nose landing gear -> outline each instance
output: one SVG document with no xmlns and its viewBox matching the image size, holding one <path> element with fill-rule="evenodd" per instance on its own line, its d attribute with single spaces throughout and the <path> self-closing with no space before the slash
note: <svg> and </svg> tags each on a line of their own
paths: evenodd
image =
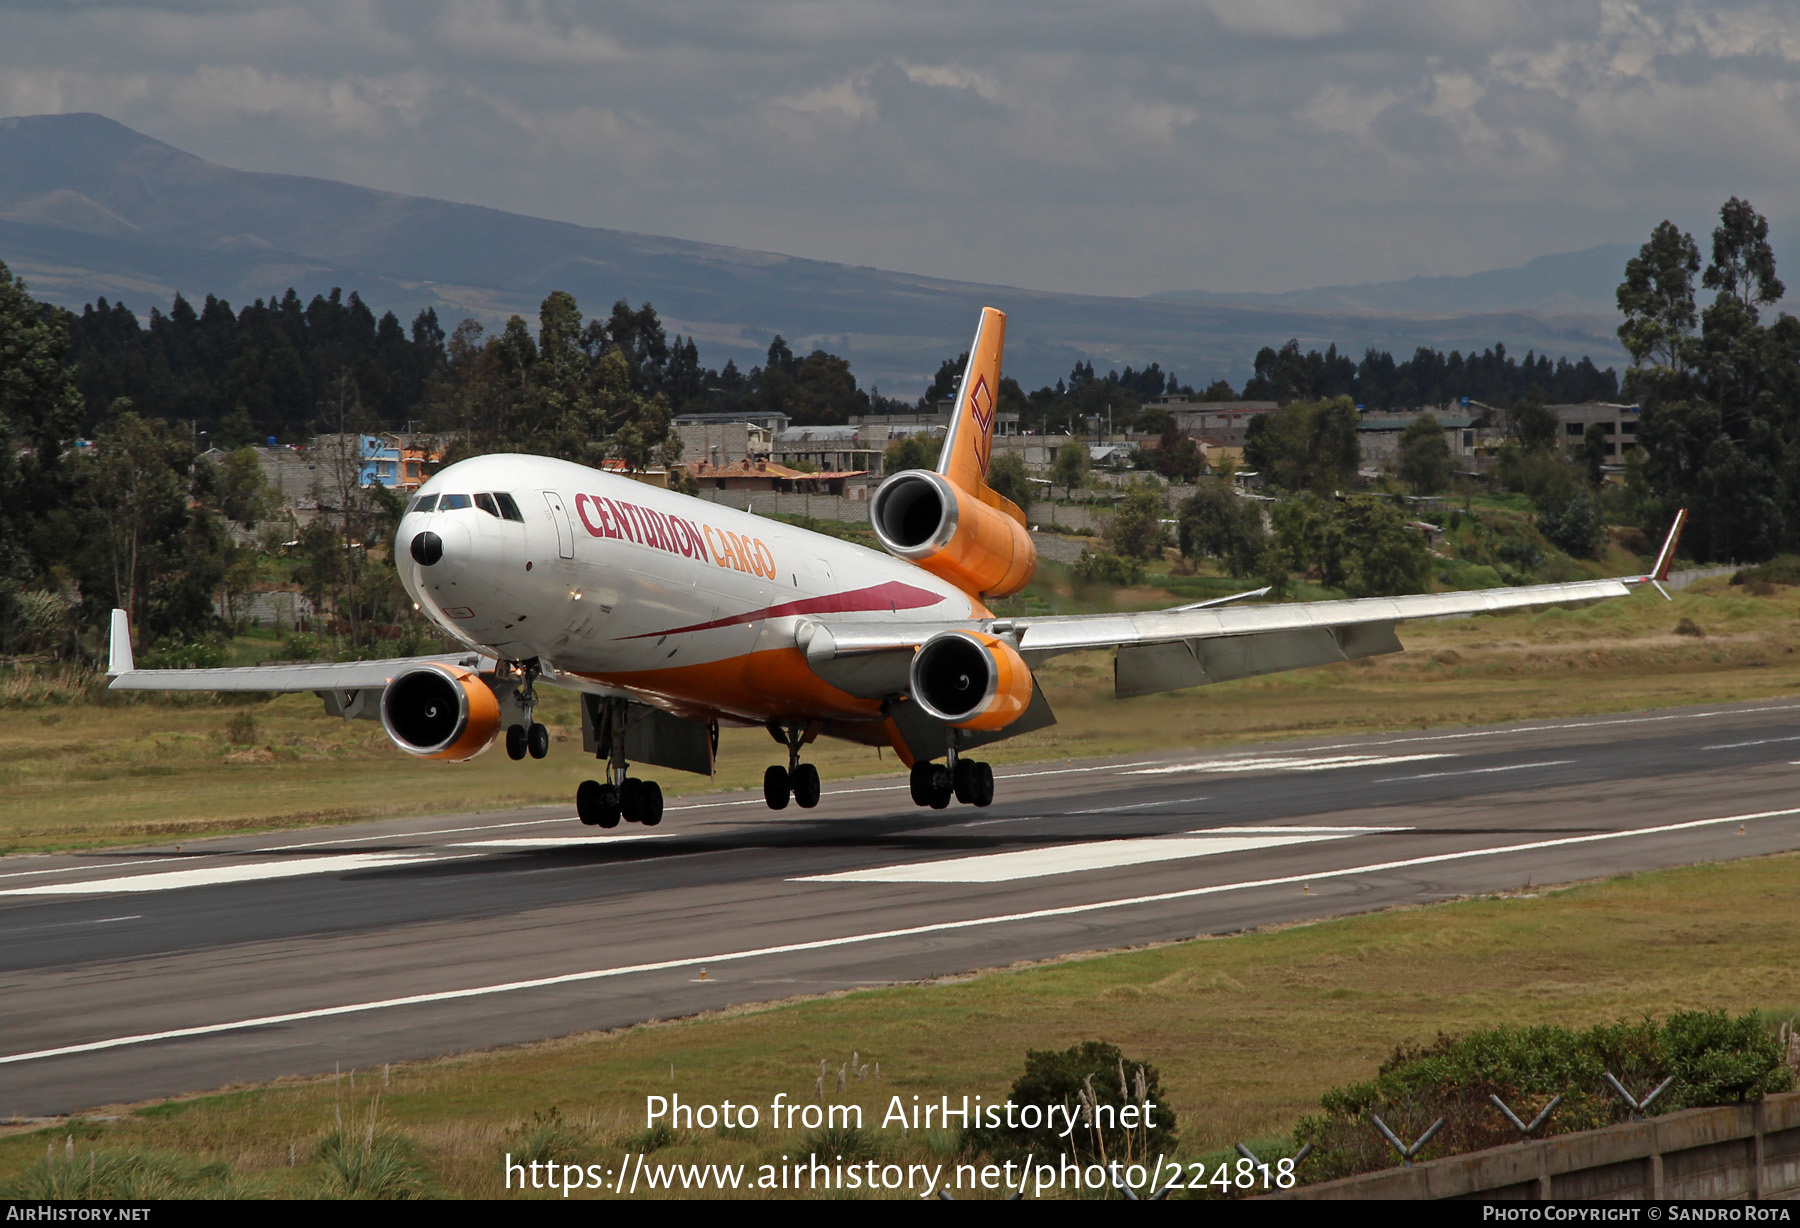
<svg viewBox="0 0 1800 1228">
<path fill-rule="evenodd" d="M 506 751 L 510 759 L 517 761 L 529 754 L 531 758 L 540 760 L 546 757 L 550 745 L 548 728 L 532 719 L 537 701 L 534 684 L 541 671 L 537 661 L 533 659 L 512 667 L 520 671 L 521 681 L 514 691 L 514 698 L 522 711 L 525 723 L 509 725 L 505 735 Z"/>
</svg>

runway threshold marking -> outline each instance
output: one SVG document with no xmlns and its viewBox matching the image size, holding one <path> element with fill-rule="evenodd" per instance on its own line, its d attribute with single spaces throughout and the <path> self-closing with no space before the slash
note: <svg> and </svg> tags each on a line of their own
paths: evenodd
<svg viewBox="0 0 1800 1228">
<path fill-rule="evenodd" d="M 966 919 L 931 923 L 903 928 L 574 972 L 531 979 L 332 1006 L 104 1039 L 0 1056 L 0 1066 L 119 1048 L 348 1015 L 414 1005 L 423 1005 L 597 981 L 642 973 L 688 968 L 1026 921 L 1043 920 L 1267 887 L 1321 882 L 1353 876 L 1483 857 L 1670 833 L 1726 824 L 1800 816 L 1800 808 L 1722 816 L 1671 824 L 1446 853 L 1323 871 Z"/>
<path fill-rule="evenodd" d="M 349 871 L 443 859 L 410 854 L 346 854 L 303 860 L 214 866 L 104 879 L 50 884 L 0 890 L 0 897 L 149 892 L 193 887 L 261 881 Z"/>
<path fill-rule="evenodd" d="M 1407 829 L 1358 827 L 1320 828 L 1265 827 L 1212 829 L 1170 837 L 1127 838 L 969 856 L 793 878 L 788 881 L 826 883 L 872 882 L 883 883 L 992 883 L 1318 842 L 1377 832 L 1403 831 Z"/>
</svg>

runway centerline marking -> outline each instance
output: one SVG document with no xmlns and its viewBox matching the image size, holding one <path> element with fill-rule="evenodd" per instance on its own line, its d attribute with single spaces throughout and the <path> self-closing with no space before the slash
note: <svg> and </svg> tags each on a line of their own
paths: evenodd
<svg viewBox="0 0 1800 1228">
<path fill-rule="evenodd" d="M 407 1006 L 437 1003 L 610 979 L 629 975 L 718 964 L 1011 923 L 1073 916 L 1119 908 L 1160 903 L 1265 887 L 1309 883 L 1452 861 L 1662 834 L 1724 824 L 1800 816 L 1800 808 L 1722 816 L 1663 825 L 1446 853 L 1330 870 L 1020 912 L 925 924 L 909 927 L 553 975 L 525 980 L 431 992 L 132 1035 L 0 1056 L 0 1066 L 170 1040 L 183 1039 Z"/>
<path fill-rule="evenodd" d="M 1319 771 L 1439 759 L 1456 756 L 1450 754 L 1423 752 L 1409 755 L 1395 756 L 1372 754 L 1303 758 L 1273 758 L 1213 760 L 1132 770 L 1126 773 L 1132 775 L 1152 775 L 1182 773 L 1238 773 L 1260 771 Z"/>
<path fill-rule="evenodd" d="M 886 883 L 992 883 L 1209 856 L 1347 838 L 1363 834 L 1408 830 L 1400 827 L 1259 827 L 1210 829 L 1173 836 L 1126 838 L 968 856 L 790 878 L 792 882 L 833 883 L 865 882 Z"/>
<path fill-rule="evenodd" d="M 1531 763 L 1504 765 L 1492 767 L 1421 773 L 1407 776 L 1383 778 L 1378 779 L 1373 783 L 1388 783 L 1482 774 L 1498 773 L 1572 764 L 1576 760 L 1557 760 Z"/>
<path fill-rule="evenodd" d="M 1755 746 L 1800 741 L 1800 735 L 1766 738 L 1740 742 L 1704 746 L 1699 749 L 1705 751 L 1712 751 L 1741 748 Z"/>
</svg>

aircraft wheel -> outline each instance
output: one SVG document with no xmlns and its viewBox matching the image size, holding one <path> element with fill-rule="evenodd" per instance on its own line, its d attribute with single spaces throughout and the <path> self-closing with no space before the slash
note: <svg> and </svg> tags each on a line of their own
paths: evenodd
<svg viewBox="0 0 1800 1228">
<path fill-rule="evenodd" d="M 994 776 L 991 766 L 985 762 L 980 762 L 975 765 L 974 778 L 975 776 L 973 804 L 979 807 L 988 807 L 994 799 Z"/>
<path fill-rule="evenodd" d="M 505 742 L 506 752 L 509 758 L 516 761 L 524 758 L 527 752 L 528 735 L 524 727 L 514 723 L 508 727 L 505 734 Z"/>
<path fill-rule="evenodd" d="M 605 828 L 616 827 L 620 820 L 619 806 L 612 787 L 593 780 L 583 781 L 576 791 L 576 803 L 579 817 L 583 824 Z"/>
<path fill-rule="evenodd" d="M 932 791 L 929 803 L 931 808 L 939 810 L 947 808 L 954 794 L 954 786 L 950 770 L 944 767 L 934 765 L 932 776 Z"/>
<path fill-rule="evenodd" d="M 533 722 L 530 726 L 524 739 L 525 748 L 533 759 L 544 759 L 548 753 L 550 742 L 549 733 L 545 725 Z M 510 742 L 511 735 L 509 730 L 509 754 L 511 749 Z"/>
<path fill-rule="evenodd" d="M 814 765 L 804 763 L 797 766 L 791 776 L 792 791 L 794 799 L 801 808 L 814 808 L 821 798 L 822 788 L 818 771 Z"/>
<path fill-rule="evenodd" d="M 771 810 L 781 810 L 787 807 L 790 796 L 790 783 L 788 771 L 780 765 L 770 765 L 765 772 L 763 788 L 766 803 Z"/>
<path fill-rule="evenodd" d="M 639 810 L 638 820 L 644 827 L 653 827 L 659 824 L 663 815 L 664 806 L 662 792 L 658 783 L 654 781 L 644 781 L 640 787 L 638 798 Z"/>
<path fill-rule="evenodd" d="M 953 791 L 956 801 L 963 804 L 970 804 L 974 802 L 976 794 L 976 771 L 978 764 L 973 760 L 959 759 L 952 774 Z"/>
<path fill-rule="evenodd" d="M 627 822 L 640 822 L 644 782 L 637 778 L 627 778 L 619 794 L 619 806 L 622 818 Z"/>
<path fill-rule="evenodd" d="M 924 807 L 932 805 L 934 765 L 928 762 L 919 762 L 912 767 L 909 782 L 911 797 L 916 806 Z"/>
</svg>

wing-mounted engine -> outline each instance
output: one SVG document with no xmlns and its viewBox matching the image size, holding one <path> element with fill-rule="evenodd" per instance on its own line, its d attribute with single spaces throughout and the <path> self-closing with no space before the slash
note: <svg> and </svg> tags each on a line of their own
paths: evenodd
<svg viewBox="0 0 1800 1228">
<path fill-rule="evenodd" d="M 925 470 L 906 470 L 887 479 L 871 499 L 871 520 L 878 539 L 891 554 L 912 562 L 976 595 L 1002 597 L 1016 592 L 1029 582 L 1037 565 L 1035 547 L 1016 506 L 983 486 L 974 494 L 942 474 Z"/>
<path fill-rule="evenodd" d="M 390 739 L 403 750 L 421 757 L 459 762 L 473 758 L 492 744 L 502 725 L 499 702 L 487 683 L 474 671 L 458 665 L 432 663 L 415 668 L 391 678 L 381 696 L 381 722 Z"/>
<path fill-rule="evenodd" d="M 915 653 L 910 672 L 910 698 L 929 715 L 956 728 L 981 731 L 1004 729 L 1022 717 L 1033 700 L 1034 683 L 1030 670 L 1010 643 L 988 634 L 965 631 L 944 631 L 926 640 Z"/>
</svg>

